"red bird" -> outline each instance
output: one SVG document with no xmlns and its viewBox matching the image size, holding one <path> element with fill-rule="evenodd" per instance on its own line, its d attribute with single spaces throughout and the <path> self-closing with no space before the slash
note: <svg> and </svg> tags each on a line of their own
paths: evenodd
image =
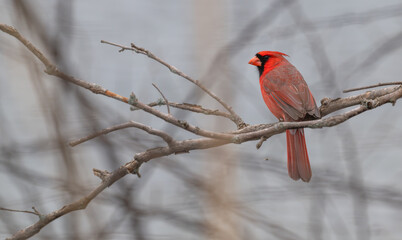
<svg viewBox="0 0 402 240">
<path fill-rule="evenodd" d="M 290 63 L 284 57 L 286 54 L 280 52 L 270 51 L 261 51 L 254 56 L 248 63 L 257 66 L 260 76 L 260 86 L 263 98 L 270 111 L 281 121 L 297 121 L 310 120 L 320 118 L 320 113 L 316 105 L 314 98 L 300 72 Z M 295 180 L 301 179 L 306 182 L 310 180 L 312 175 L 305 140 L 304 131 L 301 127 L 300 129 L 292 129 L 286 130 L 288 164 L 288 173 L 291 178 Z"/>
</svg>

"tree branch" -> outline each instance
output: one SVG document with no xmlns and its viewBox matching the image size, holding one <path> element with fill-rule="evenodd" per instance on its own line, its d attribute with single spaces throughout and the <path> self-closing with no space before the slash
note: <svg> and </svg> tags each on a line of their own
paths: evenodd
<svg viewBox="0 0 402 240">
<path fill-rule="evenodd" d="M 169 103 L 167 99 L 162 92 L 156 85 L 157 84 L 152 83 L 152 84 L 161 95 L 162 97 L 165 101 L 167 108 L 169 116 L 170 114 L 170 110 Z"/>
<path fill-rule="evenodd" d="M 227 104 L 221 99 L 202 85 L 199 81 L 192 78 L 185 74 L 181 71 L 175 67 L 169 64 L 158 57 L 151 52 L 143 48 L 139 47 L 132 43 L 131 42 L 131 47 L 124 46 L 106 41 L 102 40 L 100 42 L 121 48 L 119 52 L 126 50 L 130 50 L 136 52 L 136 53 L 145 55 L 150 58 L 156 61 L 165 66 L 173 73 L 191 82 L 200 88 L 210 96 L 218 102 L 230 113 L 231 117 L 230 119 L 238 126 L 238 130 L 248 125 L 233 111 L 232 107 Z"/>
<path fill-rule="evenodd" d="M 60 71 L 35 47 L 31 43 L 18 33 L 18 31 L 14 28 L 4 24 L 0 24 L 0 30 L 9 34 L 17 38 L 21 42 L 38 58 L 42 61 L 46 68 L 46 73 L 50 75 L 56 76 L 62 79 L 89 90 L 96 94 L 101 94 L 115 99 L 141 109 L 176 126 L 186 130 L 200 136 L 208 137 L 212 138 L 229 139 L 232 137 L 222 133 L 218 133 L 202 129 L 198 127 L 194 126 L 190 124 L 185 121 L 179 120 L 170 115 L 161 112 L 141 102 L 136 98 L 132 101 L 125 97 L 123 97 L 100 86 L 96 84 L 86 82 L 82 80 L 77 79 L 64 73 Z M 232 117 L 234 116 L 232 113 Z M 246 126 L 239 124 L 242 126 Z"/>
<path fill-rule="evenodd" d="M 41 216 L 40 215 L 36 210 L 35 211 L 19 210 L 10 209 L 6 208 L 0 207 L 0 210 L 5 211 L 13 212 L 26 213 L 32 214 L 37 216 Z M 32 208 L 35 209 L 34 207 Z"/>
<path fill-rule="evenodd" d="M 143 130 L 152 135 L 158 136 L 164 140 L 167 144 L 172 144 L 170 143 L 174 142 L 173 138 L 171 137 L 166 133 L 159 130 L 152 129 L 152 128 L 143 124 L 133 121 L 129 121 L 129 122 L 117 125 L 107 128 L 104 129 L 98 132 L 91 134 L 87 136 L 71 142 L 68 144 L 73 147 L 77 145 L 102 135 L 108 134 L 108 133 L 119 130 L 132 127 L 137 128 Z"/>
<path fill-rule="evenodd" d="M 32 225 L 15 233 L 12 237 L 6 239 L 13 240 L 26 239 L 31 237 L 36 234 L 44 227 L 48 224 L 56 219 L 73 211 L 81 210 L 86 208 L 89 203 L 100 193 L 115 182 L 123 177 L 129 173 L 131 173 L 141 165 L 137 161 L 133 161 L 116 170 L 97 187 L 86 196 L 70 204 L 68 204 L 57 210 L 48 214 L 42 216 L 39 221 Z"/>
<path fill-rule="evenodd" d="M 325 116 L 335 111 L 356 105 L 360 104 L 365 100 L 372 100 L 385 95 L 396 92 L 400 87 L 401 86 L 396 86 L 398 87 L 390 87 L 376 90 L 368 91 L 364 93 L 359 95 L 342 98 L 333 99 L 325 98 L 321 100 L 321 104 L 320 110 L 321 116 Z"/>
<path fill-rule="evenodd" d="M 398 85 L 402 85 L 402 82 L 389 82 L 385 83 L 380 83 L 373 85 L 371 85 L 363 87 L 355 88 L 344 90 L 343 89 L 343 93 L 346 93 L 354 91 L 362 90 L 366 89 L 373 88 L 381 86 Z"/>
<path fill-rule="evenodd" d="M 205 108 L 200 105 L 187 103 L 180 103 L 168 102 L 168 105 L 172 107 L 184 110 L 186 110 L 207 115 L 212 115 L 224 117 L 230 119 L 231 115 L 227 113 L 220 111 L 217 109 L 214 110 Z M 147 105 L 151 107 L 158 106 L 166 105 L 166 102 L 163 102 L 161 98 L 159 101 L 152 102 L 147 104 Z M 138 110 L 140 109 L 138 108 L 134 108 L 133 111 Z"/>
</svg>

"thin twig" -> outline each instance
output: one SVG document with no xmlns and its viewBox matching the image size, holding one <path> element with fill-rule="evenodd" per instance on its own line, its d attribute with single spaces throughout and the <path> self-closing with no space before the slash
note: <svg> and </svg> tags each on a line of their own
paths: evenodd
<svg viewBox="0 0 402 240">
<path fill-rule="evenodd" d="M 11 209 L 0 207 L 0 210 L 4 211 L 17 212 L 23 213 L 27 213 L 35 215 L 40 216 L 40 214 L 36 212 L 24 210 L 19 210 Z"/>
<path fill-rule="evenodd" d="M 230 119 L 231 115 L 225 112 L 220 111 L 217 109 L 214 110 L 205 108 L 200 105 L 187 103 L 180 103 L 168 102 L 169 106 L 180 109 L 190 111 L 207 115 L 212 115 L 224 117 Z M 151 107 L 158 106 L 166 105 L 166 103 L 162 101 L 162 99 L 159 100 L 154 102 L 153 102 L 146 104 Z M 138 110 L 140 110 L 140 108 L 133 108 L 133 111 Z"/>
<path fill-rule="evenodd" d="M 152 129 L 152 128 L 143 124 L 134 121 L 130 121 L 125 123 L 106 128 L 98 132 L 89 135 L 84 137 L 77 140 L 72 141 L 68 144 L 72 147 L 92 139 L 102 135 L 108 134 L 108 133 L 119 130 L 132 127 L 137 128 L 143 130 L 152 135 L 158 136 L 163 139 L 166 143 L 170 144 L 174 141 L 172 137 L 171 137 L 166 133 L 159 130 Z"/>
<path fill-rule="evenodd" d="M 35 214 L 39 216 L 40 218 L 42 215 L 33 205 L 32 209 L 34 210 Z"/>
<path fill-rule="evenodd" d="M 200 88 L 209 95 L 221 104 L 231 115 L 231 120 L 237 125 L 238 129 L 239 129 L 244 127 L 248 125 L 233 111 L 232 107 L 227 104 L 221 99 L 216 95 L 203 86 L 199 81 L 192 78 L 185 74 L 181 71 L 175 67 L 169 64 L 153 54 L 153 53 L 143 48 L 139 47 L 132 43 L 131 44 L 131 48 L 129 47 L 114 43 L 109 42 L 107 41 L 101 40 L 101 43 L 107 44 L 121 48 L 120 51 L 125 50 L 131 50 L 139 54 L 143 54 L 165 66 L 173 73 L 191 82 Z"/>
<path fill-rule="evenodd" d="M 133 50 L 138 53 L 140 53 L 136 51 L 138 50 L 135 50 L 131 47 L 126 47 L 122 45 L 106 41 L 102 40 L 101 39 L 101 43 L 107 44 L 121 48 L 119 51 L 119 52 L 123 52 L 124 50 L 128 50 L 133 51 Z"/>
<path fill-rule="evenodd" d="M 371 85 L 363 87 L 355 88 L 344 90 L 343 89 L 343 93 L 346 93 L 354 91 L 362 90 L 372 88 L 383 86 L 394 85 L 402 85 L 402 82 L 388 82 L 386 83 L 380 83 L 373 85 Z"/>
<path fill-rule="evenodd" d="M 188 123 L 187 121 L 179 120 L 175 118 L 171 115 L 165 114 L 139 101 L 132 103 L 133 106 L 138 107 L 143 110 L 176 126 L 200 136 L 212 138 L 225 139 L 230 139 L 231 137 L 229 134 L 216 132 L 202 129 L 198 127 Z"/>
<path fill-rule="evenodd" d="M 159 88 L 153 83 L 152 84 L 157 90 L 161 95 L 165 101 L 165 103 L 167 107 L 168 112 L 169 116 L 171 114 L 170 111 L 169 103 L 167 99 Z"/>
</svg>

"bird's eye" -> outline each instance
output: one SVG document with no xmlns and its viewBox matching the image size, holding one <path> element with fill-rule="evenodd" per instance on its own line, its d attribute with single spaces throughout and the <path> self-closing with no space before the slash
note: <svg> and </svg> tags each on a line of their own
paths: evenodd
<svg viewBox="0 0 402 240">
<path fill-rule="evenodd" d="M 262 60 L 264 61 L 268 61 L 269 57 L 267 54 L 265 57 L 264 55 Z"/>
</svg>

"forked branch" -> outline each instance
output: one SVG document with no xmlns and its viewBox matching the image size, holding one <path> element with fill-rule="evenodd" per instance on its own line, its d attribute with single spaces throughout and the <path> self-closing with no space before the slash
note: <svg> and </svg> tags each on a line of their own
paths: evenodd
<svg viewBox="0 0 402 240">
<path fill-rule="evenodd" d="M 238 129 L 240 129 L 248 125 L 241 119 L 239 115 L 234 112 L 231 106 L 226 103 L 216 95 L 201 84 L 201 82 L 190 77 L 181 71 L 177 68 L 175 66 L 171 65 L 155 55 L 150 51 L 143 48 L 137 46 L 133 43 L 131 43 L 131 47 L 125 46 L 119 44 L 113 43 L 107 41 L 101 40 L 101 43 L 103 43 L 118 47 L 120 48 L 119 52 L 126 50 L 134 51 L 136 53 L 145 55 L 150 58 L 156 61 L 165 66 L 173 73 L 193 83 L 218 102 L 230 113 L 230 119 L 237 125 Z"/>
</svg>

